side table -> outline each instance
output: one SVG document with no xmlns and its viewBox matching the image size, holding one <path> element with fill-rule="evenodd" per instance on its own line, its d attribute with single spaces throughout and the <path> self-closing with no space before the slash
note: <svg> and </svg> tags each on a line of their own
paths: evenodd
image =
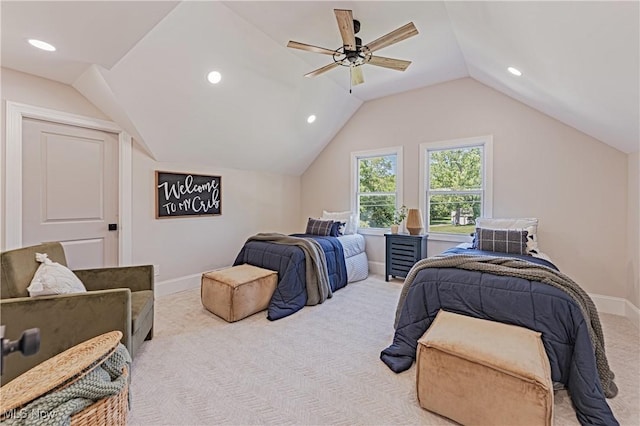
<svg viewBox="0 0 640 426">
<path fill-rule="evenodd" d="M 385 233 L 386 250 L 385 273 L 385 280 L 389 282 L 389 276 L 396 277 L 406 277 L 409 271 L 417 261 L 427 257 L 427 243 L 428 235 L 393 234 Z"/>
</svg>

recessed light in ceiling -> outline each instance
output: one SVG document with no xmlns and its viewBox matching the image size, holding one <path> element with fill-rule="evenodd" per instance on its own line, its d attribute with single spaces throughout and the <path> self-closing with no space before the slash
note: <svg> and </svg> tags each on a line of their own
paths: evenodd
<svg viewBox="0 0 640 426">
<path fill-rule="evenodd" d="M 307 118 L 307 122 L 311 124 L 312 123 L 316 120 L 316 116 L 312 114 L 313 115 L 311 115 Z"/>
<path fill-rule="evenodd" d="M 57 49 L 52 45 L 50 44 L 40 40 L 34 39 L 29 39 L 28 42 L 33 46 L 42 50 L 49 51 L 54 51 Z"/>
<path fill-rule="evenodd" d="M 213 71 L 208 74 L 207 78 L 210 83 L 215 84 L 219 83 L 221 80 L 221 75 L 220 73 L 216 71 Z"/>
<path fill-rule="evenodd" d="M 522 74 L 522 72 L 516 68 L 512 67 L 507 67 L 508 71 L 514 75 L 519 76 L 523 75 Z"/>
</svg>

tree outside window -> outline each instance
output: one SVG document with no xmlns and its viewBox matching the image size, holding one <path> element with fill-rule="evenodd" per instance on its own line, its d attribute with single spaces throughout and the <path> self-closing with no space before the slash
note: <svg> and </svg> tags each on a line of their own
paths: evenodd
<svg viewBox="0 0 640 426">
<path fill-rule="evenodd" d="M 397 154 L 372 157 L 357 157 L 358 178 L 357 199 L 357 205 L 359 213 L 359 228 L 387 228 L 392 224 L 397 205 Z"/>
<path fill-rule="evenodd" d="M 358 158 L 358 209 L 360 216 L 359 228 L 388 228 L 393 222 L 393 215 L 396 210 L 396 155 L 388 155 L 380 157 Z"/>
<path fill-rule="evenodd" d="M 428 170 L 428 184 L 427 195 L 429 214 L 429 232 L 434 232 L 460 234 L 468 234 L 474 231 L 475 219 L 482 215 L 483 197 L 483 146 L 472 146 L 453 149 L 428 150 L 427 166 Z"/>
</svg>

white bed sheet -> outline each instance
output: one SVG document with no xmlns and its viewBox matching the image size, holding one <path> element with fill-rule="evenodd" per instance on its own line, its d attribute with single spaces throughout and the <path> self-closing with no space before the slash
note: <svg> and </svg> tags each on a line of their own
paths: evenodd
<svg viewBox="0 0 640 426">
<path fill-rule="evenodd" d="M 339 236 L 338 239 L 343 246 L 345 258 L 348 258 L 364 252 L 365 252 L 365 240 L 363 235 L 359 234 L 351 234 L 347 235 Z"/>
<path fill-rule="evenodd" d="M 347 278 L 349 283 L 366 279 L 368 276 L 368 259 L 365 250 L 365 240 L 363 236 L 359 234 L 352 234 L 338 237 L 339 240 L 343 247 L 347 272 Z"/>
</svg>

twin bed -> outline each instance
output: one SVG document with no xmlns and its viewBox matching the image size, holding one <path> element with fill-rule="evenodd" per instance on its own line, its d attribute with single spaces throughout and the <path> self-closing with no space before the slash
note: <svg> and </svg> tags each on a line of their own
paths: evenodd
<svg viewBox="0 0 640 426">
<path fill-rule="evenodd" d="M 417 340 L 425 333 L 440 309 L 456 313 L 520 326 L 541 332 L 544 346 L 550 361 L 553 383 L 568 388 L 580 424 L 611 425 L 618 424 L 605 398 L 615 397 L 617 390 L 604 351 L 604 342 L 597 312 L 589 296 L 566 276 L 560 273 L 547 256 L 537 250 L 537 220 L 527 219 L 504 222 L 478 221 L 477 226 L 486 226 L 491 231 L 484 234 L 478 230 L 472 248 L 461 246 L 449 250 L 441 255 L 419 261 L 407 276 L 397 308 L 393 343 L 380 354 L 382 361 L 395 372 L 407 371 L 415 360 Z M 274 320 L 290 315 L 308 304 L 305 277 L 306 271 L 304 255 L 297 247 L 269 242 L 249 240 L 243 247 L 234 264 L 247 263 L 278 271 L 279 284 L 269 307 L 268 318 Z M 329 279 L 330 293 L 344 287 L 348 283 L 366 278 L 368 269 L 363 236 L 356 233 L 339 237 L 299 234 L 295 236 L 316 241 L 324 251 Z M 504 226 L 511 231 L 500 235 L 496 231 L 504 232 Z M 514 253 L 514 248 L 521 248 L 521 253 Z"/>
<path fill-rule="evenodd" d="M 540 332 L 551 367 L 551 377 L 555 387 L 567 387 L 580 424 L 611 425 L 618 424 L 606 400 L 618 394 L 604 351 L 604 339 L 596 307 L 583 289 L 558 270 L 549 257 L 539 251 L 537 241 L 537 219 L 477 219 L 473 243 L 452 248 L 437 256 L 422 260 L 415 264 L 405 281 L 397 307 L 393 343 L 381 352 L 380 358 L 394 373 L 408 370 L 415 359 L 418 340 L 430 326 L 439 310 L 520 326 Z"/>
<path fill-rule="evenodd" d="M 272 320 L 283 318 L 300 310 L 306 305 L 313 305 L 325 301 L 322 297 L 308 297 L 316 288 L 308 286 L 307 278 L 310 266 L 305 252 L 293 241 L 289 242 L 285 237 L 271 234 L 263 237 L 258 233 L 258 239 L 249 239 L 242 248 L 233 265 L 246 263 L 278 272 L 278 284 L 268 308 L 267 319 Z M 368 261 L 365 251 L 365 241 L 363 236 L 358 233 L 336 237 L 307 234 L 293 234 L 292 237 L 315 241 L 324 253 L 326 261 L 326 270 L 329 282 L 329 297 L 334 292 L 344 287 L 349 283 L 365 279 L 368 275 Z"/>
</svg>

